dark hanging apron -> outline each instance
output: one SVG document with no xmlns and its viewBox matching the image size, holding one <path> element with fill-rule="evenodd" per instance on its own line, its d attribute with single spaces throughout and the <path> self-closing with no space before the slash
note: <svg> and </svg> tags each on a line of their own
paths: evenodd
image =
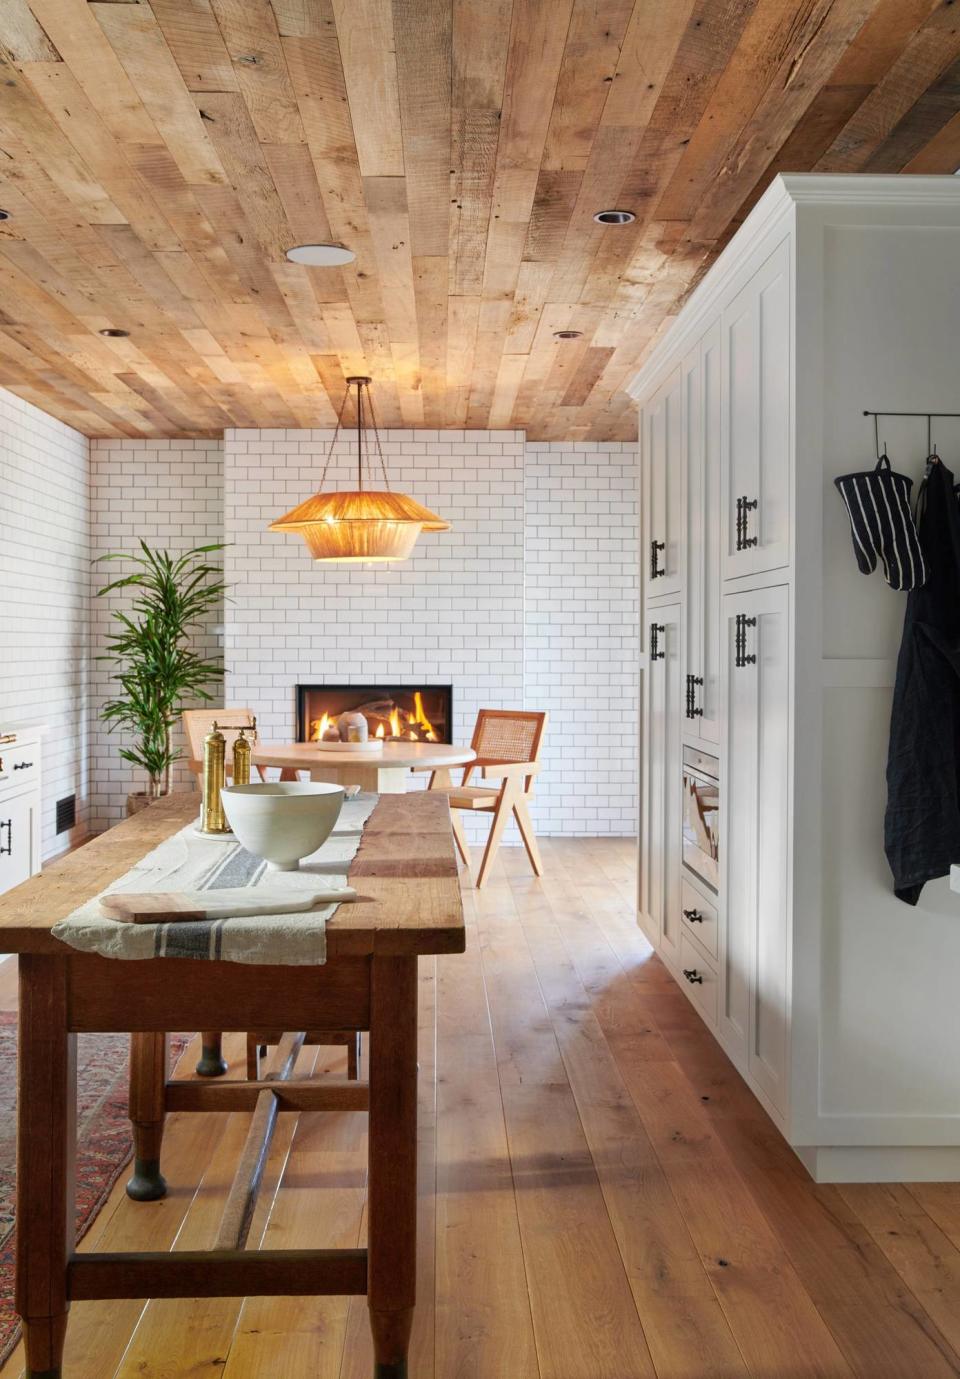
<svg viewBox="0 0 960 1379">
<path fill-rule="evenodd" d="M 918 531 L 929 574 L 925 585 L 909 593 L 894 690 L 887 769 L 888 798 L 885 823 L 885 850 L 894 878 L 895 895 L 907 903 L 916 905 L 925 882 L 948 874 L 951 863 L 960 862 L 960 513 L 952 473 L 939 461 L 932 463 L 918 501 Z"/>
</svg>

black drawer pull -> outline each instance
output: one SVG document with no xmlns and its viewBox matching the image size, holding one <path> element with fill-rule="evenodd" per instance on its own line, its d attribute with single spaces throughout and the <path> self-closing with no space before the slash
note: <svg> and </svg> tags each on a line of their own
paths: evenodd
<svg viewBox="0 0 960 1379">
<path fill-rule="evenodd" d="M 736 503 L 737 507 L 736 528 L 736 548 L 738 552 L 757 546 L 759 541 L 756 536 L 748 538 L 748 512 L 758 509 L 758 500 L 744 497 L 737 497 Z"/>
<path fill-rule="evenodd" d="M 666 550 L 666 543 L 653 540 L 651 542 L 651 554 L 650 577 L 652 579 L 666 576 L 667 570 L 659 567 L 659 552 Z"/>
<path fill-rule="evenodd" d="M 660 648 L 659 638 L 659 634 L 665 632 L 665 625 L 653 623 L 650 626 L 650 661 L 654 662 L 660 659 L 665 659 L 666 651 Z"/>
<path fill-rule="evenodd" d="M 15 763 L 13 767 L 13 771 L 32 768 L 34 764 L 32 761 L 22 761 L 24 762 Z"/>
<path fill-rule="evenodd" d="M 687 673 L 686 680 L 686 696 L 685 715 L 688 720 L 703 716 L 703 708 L 696 705 L 696 689 L 703 686 L 703 678 Z"/>
<path fill-rule="evenodd" d="M 744 614 L 737 614 L 735 622 L 735 657 L 734 664 L 736 668 L 744 668 L 751 664 L 756 664 L 756 654 L 748 654 L 746 650 L 746 631 L 748 627 L 756 627 L 757 623 L 756 617 L 750 617 Z"/>
<path fill-rule="evenodd" d="M 691 923 L 704 923 L 704 917 L 697 909 L 683 909 L 681 914 Z"/>
<path fill-rule="evenodd" d="M 695 969 L 683 969 L 683 975 L 688 982 L 692 984 L 702 984 L 704 979 L 702 975 Z"/>
<path fill-rule="evenodd" d="M 12 819 L 6 821 L 0 822 L 0 855 L 12 855 Z M 2 841 L 4 828 L 6 829 L 7 837 L 7 843 L 5 847 Z"/>
</svg>

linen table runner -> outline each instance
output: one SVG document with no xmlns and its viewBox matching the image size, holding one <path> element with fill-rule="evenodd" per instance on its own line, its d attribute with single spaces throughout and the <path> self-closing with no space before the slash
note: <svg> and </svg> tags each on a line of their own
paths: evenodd
<svg viewBox="0 0 960 1379">
<path fill-rule="evenodd" d="M 77 949 L 119 959 L 183 958 L 256 964 L 301 965 L 324 964 L 326 957 L 326 922 L 336 911 L 337 903 L 321 904 L 307 911 L 212 920 L 135 925 L 113 919 L 100 907 L 101 896 L 123 892 L 212 891 L 240 888 L 268 890 L 271 901 L 287 890 L 292 896 L 344 886 L 366 822 L 379 798 L 372 793 L 345 800 L 335 829 L 325 844 L 290 873 L 268 870 L 265 862 L 247 852 L 238 842 L 199 837 L 194 821 L 154 849 L 126 874 L 53 927 L 52 936 Z"/>
</svg>

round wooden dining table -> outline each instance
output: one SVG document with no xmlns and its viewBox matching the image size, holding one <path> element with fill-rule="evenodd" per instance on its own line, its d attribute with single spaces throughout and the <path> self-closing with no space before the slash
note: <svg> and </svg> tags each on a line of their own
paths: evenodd
<svg viewBox="0 0 960 1379">
<path fill-rule="evenodd" d="M 384 743 L 381 749 L 361 752 L 346 748 L 324 750 L 316 743 L 256 744 L 252 758 L 254 765 L 298 771 L 309 771 L 311 780 L 348 786 L 359 785 L 361 789 L 383 794 L 405 792 L 410 769 L 442 771 L 471 763 L 477 755 L 471 748 L 440 744 L 398 741 Z"/>
</svg>

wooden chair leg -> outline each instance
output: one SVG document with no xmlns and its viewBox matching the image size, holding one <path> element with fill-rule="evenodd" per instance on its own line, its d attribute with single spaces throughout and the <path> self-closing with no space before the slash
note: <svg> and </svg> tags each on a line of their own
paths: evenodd
<svg viewBox="0 0 960 1379">
<path fill-rule="evenodd" d="M 538 877 L 543 875 L 543 865 L 538 843 L 535 833 L 526 798 L 521 794 L 514 802 L 513 810 L 522 839 L 530 862 L 535 873 Z"/>
<path fill-rule="evenodd" d="M 347 1047 L 348 1069 L 348 1080 L 359 1080 L 359 1067 L 361 1052 L 361 1034 L 357 1030 L 348 1041 Z"/>
<path fill-rule="evenodd" d="M 416 1291 L 417 1164 L 417 959 L 409 957 L 374 957 L 372 961 L 369 1063 L 368 1304 L 375 1356 L 374 1379 L 408 1379 L 407 1358 Z"/>
<path fill-rule="evenodd" d="M 23 1320 L 27 1379 L 60 1379 L 67 1318 L 67 1261 L 75 1246 L 76 1036 L 68 1032 L 66 961 L 55 957 L 21 954 L 19 960 L 19 1116 L 17 1158 L 17 1198 L 16 1307 Z"/>
<path fill-rule="evenodd" d="M 126 1186 L 127 1196 L 138 1201 L 151 1201 L 166 1196 L 167 1186 L 160 1169 L 161 1152 L 165 1118 L 165 1091 L 168 1074 L 168 1041 L 166 1033 L 139 1033 L 131 1034 L 129 1110 L 134 1140 L 134 1171 Z"/>
<path fill-rule="evenodd" d="M 201 1037 L 202 1043 L 201 1056 L 196 1065 L 195 1071 L 199 1076 L 208 1077 L 221 1076 L 227 1072 L 228 1066 L 222 1055 L 222 1034 L 218 1032 L 202 1032 Z"/>
<path fill-rule="evenodd" d="M 256 1036 L 248 1033 L 246 1037 L 246 1075 L 248 1081 L 258 1081 L 260 1077 L 260 1069 L 261 1047 Z"/>
<path fill-rule="evenodd" d="M 457 810 L 451 808 L 451 826 L 456 847 L 464 863 L 469 870 L 471 863 L 470 851 L 462 821 Z"/>
<path fill-rule="evenodd" d="M 509 782 L 505 782 L 497 804 L 476 882 L 476 889 L 482 888 L 488 878 L 491 866 L 499 849 L 504 829 L 510 815 L 512 806 L 516 798 L 514 791 Z"/>
</svg>

